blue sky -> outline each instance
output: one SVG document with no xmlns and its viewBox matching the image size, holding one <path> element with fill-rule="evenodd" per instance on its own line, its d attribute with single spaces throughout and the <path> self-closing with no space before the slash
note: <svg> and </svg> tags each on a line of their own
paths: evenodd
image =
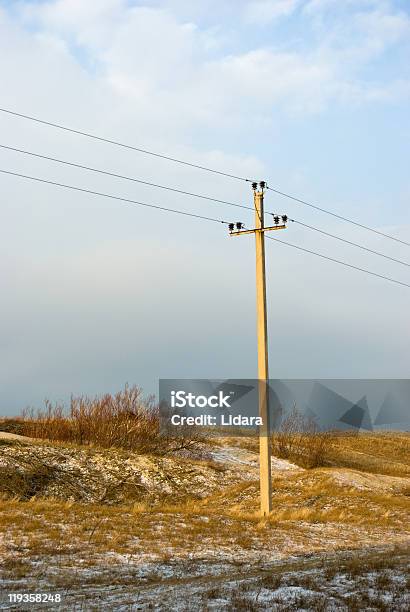
<svg viewBox="0 0 410 612">
<path fill-rule="evenodd" d="M 3 85 L 0 106 L 41 117 L 236 173 L 268 179 L 270 184 L 409 241 L 410 13 L 408 2 L 389 0 L 301 0 L 215 1 L 160 0 L 151 2 L 57 0 L 38 2 L 10 2 L 0 1 L 0 67 Z M 128 380 L 155 392 L 158 377 L 254 377 L 256 369 L 255 348 L 253 242 L 244 238 L 232 245 L 222 230 L 202 223 L 71 194 L 2 177 L 0 274 L 4 291 L 0 352 L 3 368 L 0 380 L 0 412 L 10 413 L 48 397 L 65 400 L 72 393 L 94 393 L 118 389 Z M 275 377 L 406 377 L 409 373 L 409 291 L 271 243 L 268 250 L 271 375 Z M 0 114 L 1 143 L 250 204 L 252 198 L 246 185 L 186 169 L 58 132 Z M 0 167 L 169 206 L 232 218 L 232 210 L 109 179 L 0 151 Z M 408 249 L 269 194 L 266 206 L 409 262 Z M 409 283 L 407 269 L 292 226 L 285 239 Z"/>
</svg>

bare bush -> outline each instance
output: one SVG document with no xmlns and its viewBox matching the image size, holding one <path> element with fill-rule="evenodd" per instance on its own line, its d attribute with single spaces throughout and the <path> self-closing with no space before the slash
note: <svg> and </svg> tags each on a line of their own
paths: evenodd
<svg viewBox="0 0 410 612">
<path fill-rule="evenodd" d="M 290 414 L 285 418 L 280 427 L 279 431 L 275 432 L 272 437 L 272 450 L 275 455 L 282 458 L 288 459 L 306 468 L 311 468 L 324 466 L 334 437 L 334 433 L 329 431 L 321 431 L 314 420 L 302 414 L 294 407 Z"/>
<path fill-rule="evenodd" d="M 46 401 L 44 410 L 32 410 L 24 412 L 21 433 L 29 437 L 82 444 L 93 444 L 103 448 L 116 447 L 143 452 L 164 453 L 189 447 L 198 440 L 189 430 L 185 432 L 176 439 L 160 434 L 159 409 L 152 397 L 144 398 L 139 387 L 126 385 L 124 389 L 114 395 L 108 394 L 94 397 L 82 396 L 76 397 L 72 396 L 68 410 L 63 405 Z"/>
</svg>

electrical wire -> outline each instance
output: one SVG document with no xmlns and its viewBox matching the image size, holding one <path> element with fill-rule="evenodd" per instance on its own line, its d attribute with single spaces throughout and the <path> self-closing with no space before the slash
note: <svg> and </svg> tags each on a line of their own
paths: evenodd
<svg viewBox="0 0 410 612">
<path fill-rule="evenodd" d="M 170 212 L 200 219 L 228 225 L 229 222 L 215 218 L 179 210 L 142 202 L 135 200 L 101 192 L 95 191 L 88 189 L 48 180 L 1 169 L 0 168 L 0 173 L 51 185 L 63 188 L 116 200 L 123 202 L 155 209 Z"/>
<path fill-rule="evenodd" d="M 267 189 L 275 193 L 291 200 L 302 204 L 344 221 L 366 230 L 407 246 L 410 246 L 410 243 L 375 229 L 333 212 L 318 206 L 305 200 L 298 198 L 287 193 L 271 187 L 267 186 Z"/>
<path fill-rule="evenodd" d="M 103 142 L 163 159 L 176 163 L 195 168 L 230 178 L 247 182 L 257 182 L 251 179 L 211 168 L 155 152 L 142 148 L 137 147 L 90 133 L 65 126 L 4 108 L 0 107 L 0 112 L 52 127 Z M 375 229 L 333 212 L 329 210 L 275 188 L 268 186 L 266 188 L 279 195 L 287 198 L 344 221 L 366 230 L 384 237 L 410 247 L 410 243 Z"/>
<path fill-rule="evenodd" d="M 176 163 L 205 171 L 230 178 L 246 182 L 252 182 L 251 179 L 211 168 L 169 156 L 164 154 L 151 151 L 147 149 L 137 147 L 114 140 L 106 138 L 87 132 L 68 127 L 55 123 L 20 113 L 4 108 L 0 108 L 0 112 L 25 119 L 62 130 L 87 137 L 98 141 L 103 142 L 152 156 Z"/>
<path fill-rule="evenodd" d="M 2 169 L 0 169 L 0 173 L 37 182 L 55 186 L 67 189 L 111 199 L 123 202 L 182 215 L 227 225 L 229 225 L 229 222 L 219 219 L 179 210 L 143 202 L 88 189 L 31 176 Z M 377 277 L 410 288 L 410 284 L 405 283 L 397 280 L 353 265 L 316 252 L 270 236 L 265 236 L 268 238 L 297 249 L 317 256 L 322 258 Z"/>
<path fill-rule="evenodd" d="M 201 194 L 198 194 L 180 189 L 158 184 L 100 169 L 65 160 L 2 144 L 0 144 L 0 148 L 7 150 L 34 157 L 85 170 L 100 174 L 109 176 L 150 186 L 189 196 L 244 209 L 253 210 L 252 207 L 239 204 L 228 201 L 215 198 Z M 289 218 L 290 221 L 309 229 L 313 230 L 327 236 L 381 257 L 410 268 L 410 264 L 401 260 L 394 258 L 379 252 L 368 248 L 360 244 L 353 242 L 297 220 Z M 268 211 L 267 214 L 276 215 Z"/>
<path fill-rule="evenodd" d="M 295 244 L 275 238 L 271 236 L 266 236 L 266 238 L 276 241 L 291 247 L 307 253 L 312 254 L 319 257 L 330 261 L 365 273 L 400 285 L 410 288 L 410 284 L 405 283 L 392 278 L 387 276 L 382 275 L 354 265 L 348 263 L 305 248 Z"/>
<path fill-rule="evenodd" d="M 163 185 L 128 176 L 65 160 L 14 147 L 8 145 L 0 144 L 0 148 L 7 150 L 34 157 L 81 169 L 88 171 L 117 178 L 181 194 L 231 206 L 249 210 L 253 210 L 253 207 L 247 206 L 213 197 Z M 295 219 L 289 219 L 289 220 L 302 226 L 361 249 L 368 252 L 385 258 L 396 263 L 399 263 L 410 268 L 410 264 L 401 260 L 394 258 L 379 252 L 368 248 L 360 244 L 353 242 L 297 220 Z M 275 215 L 275 213 L 267 211 L 267 214 Z"/>
<path fill-rule="evenodd" d="M 375 255 L 377 255 L 386 259 L 405 266 L 410 267 L 410 264 L 406 262 L 399 259 L 394 258 L 382 253 L 368 248 L 360 244 L 348 240 L 315 227 L 294 219 L 290 219 L 288 220 L 304 227 L 315 231 L 327 236 L 363 250 Z"/>
<path fill-rule="evenodd" d="M 17 148 L 2 144 L 0 144 L 0 148 L 7 150 L 42 159 L 73 167 L 112 177 L 134 182 L 145 185 L 177 193 L 210 201 L 244 209 L 253 209 L 252 207 L 215 198 L 206 195 L 194 193 L 177 188 L 167 186 L 124 175 L 118 174 L 113 172 L 92 167 L 50 156 L 45 155 L 22 149 Z"/>
</svg>

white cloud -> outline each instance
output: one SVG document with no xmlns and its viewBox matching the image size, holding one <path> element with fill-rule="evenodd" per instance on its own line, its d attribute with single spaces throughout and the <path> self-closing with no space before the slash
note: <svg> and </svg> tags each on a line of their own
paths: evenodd
<svg viewBox="0 0 410 612">
<path fill-rule="evenodd" d="M 300 3 L 300 0 L 254 0 L 245 4 L 244 15 L 245 20 L 251 23 L 262 25 L 279 18 L 286 17 L 292 14 Z"/>
<path fill-rule="evenodd" d="M 83 53 L 94 67 L 100 83 L 109 87 L 117 98 L 135 106 L 135 110 L 141 114 L 155 114 L 160 132 L 164 123 L 177 131 L 198 123 L 213 124 L 223 129 L 236 129 L 242 120 L 249 115 L 249 100 L 252 100 L 254 120 L 263 122 L 270 119 L 270 109 L 303 113 L 321 112 L 331 104 L 357 104 L 391 99 L 393 91 L 399 96 L 407 87 L 390 87 L 390 83 L 365 81 L 360 74 L 386 49 L 402 41 L 410 30 L 410 20 L 405 14 L 392 11 L 388 7 L 365 10 L 363 1 L 346 16 L 335 23 L 327 21 L 316 25 L 303 47 L 297 51 L 266 44 L 251 49 L 230 51 L 220 30 L 213 28 L 202 28 L 192 22 L 181 20 L 169 8 L 130 6 L 123 0 L 105 0 L 100 3 L 84 3 L 77 0 L 59 0 L 38 5 L 23 5 L 22 14 L 26 22 L 35 23 L 40 32 L 71 50 L 74 55 Z M 248 20 L 263 21 L 291 14 L 299 4 L 298 0 L 266 0 L 240 4 Z M 260 95 L 255 83 L 263 84 L 264 96 Z"/>
<path fill-rule="evenodd" d="M 352 24 L 357 34 L 363 41 L 361 48 L 364 53 L 364 59 L 373 59 L 383 53 L 389 48 L 402 41 L 408 41 L 410 37 L 410 19 L 409 15 L 403 12 L 393 12 L 376 9 L 376 10 L 365 12 L 359 12 L 355 17 Z"/>
<path fill-rule="evenodd" d="M 305 13 L 318 14 L 326 12 L 329 10 L 354 10 L 371 9 L 375 7 L 381 7 L 386 8 L 390 7 L 390 0 L 345 0 L 341 3 L 340 0 L 307 0 L 303 9 Z"/>
<path fill-rule="evenodd" d="M 124 0 L 99 0 L 99 2 L 84 2 L 81 0 L 49 0 L 48 2 L 36 3 L 21 2 L 18 7 L 18 13 L 22 19 L 36 23 L 45 27 L 63 32 L 88 32 L 91 34 L 95 29 L 96 31 L 104 25 L 108 28 L 113 26 L 117 20 L 122 21 L 127 10 L 127 2 Z"/>
</svg>

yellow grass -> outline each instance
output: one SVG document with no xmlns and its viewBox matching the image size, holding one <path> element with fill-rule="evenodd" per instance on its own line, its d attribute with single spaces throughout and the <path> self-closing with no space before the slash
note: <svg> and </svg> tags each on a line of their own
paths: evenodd
<svg viewBox="0 0 410 612">
<path fill-rule="evenodd" d="M 409 465 L 409 435 L 392 433 L 337 437 L 332 448 L 334 467 L 288 472 L 273 472 L 273 513 L 266 519 L 260 520 L 258 480 L 254 479 L 222 485 L 202 500 L 190 495 L 189 478 L 194 478 L 205 467 L 216 475 L 219 483 L 225 477 L 222 466 L 212 461 L 177 460 L 186 478 L 186 489 L 172 499 L 159 496 L 155 501 L 133 500 L 124 505 L 90 504 L 33 497 L 28 503 L 9 498 L 0 500 L 0 531 L 4 534 L 1 555 L 10 571 L 15 561 L 16 576 L 22 576 L 27 569 L 25 559 L 59 558 L 63 564 L 74 565 L 80 555 L 89 566 L 99 565 L 102 555 L 115 553 L 134 556 L 148 555 L 157 560 L 206 555 L 211 551 L 238 556 L 258 553 L 288 555 L 290 550 L 305 552 L 353 548 L 408 542 L 410 537 L 410 513 L 409 480 L 406 470 Z M 118 452 L 118 457 L 130 457 L 130 451 L 106 450 L 108 454 Z M 229 439 L 229 444 L 235 443 L 250 446 L 254 441 Z M 368 464 L 373 468 L 366 473 Z M 381 474 L 376 472 L 378 464 Z"/>
<path fill-rule="evenodd" d="M 332 441 L 332 445 L 328 455 L 329 464 L 348 467 L 369 472 L 397 476 L 410 476 L 410 434 L 398 432 L 378 432 L 374 433 L 345 434 L 335 437 Z"/>
</svg>

